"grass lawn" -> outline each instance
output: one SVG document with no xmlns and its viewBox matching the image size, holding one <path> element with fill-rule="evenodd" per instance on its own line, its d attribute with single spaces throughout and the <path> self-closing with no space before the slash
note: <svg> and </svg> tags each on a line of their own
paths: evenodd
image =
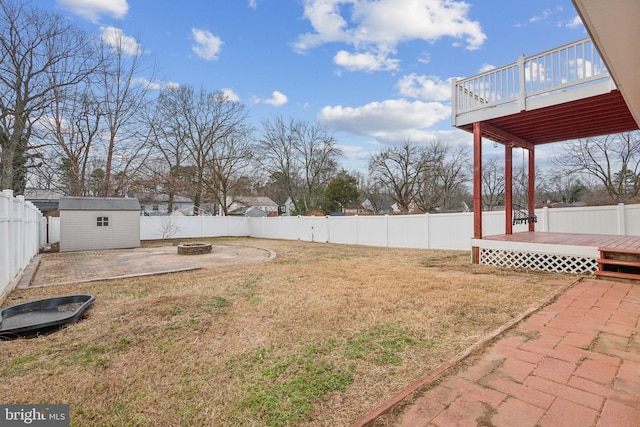
<svg viewBox="0 0 640 427">
<path fill-rule="evenodd" d="M 516 272 L 469 264 L 469 252 L 395 249 L 242 238 L 199 239 L 199 241 L 256 246 L 274 250 L 278 256 L 272 262 L 222 267 L 183 273 L 14 291 L 3 306 L 47 297 L 79 293 L 92 293 L 97 299 L 84 320 L 60 331 L 33 339 L 20 339 L 0 343 L 0 403 L 70 403 L 73 426 L 338 426 L 350 423 L 411 382 L 543 299 L 563 283 L 573 282 L 573 275 Z"/>
</svg>

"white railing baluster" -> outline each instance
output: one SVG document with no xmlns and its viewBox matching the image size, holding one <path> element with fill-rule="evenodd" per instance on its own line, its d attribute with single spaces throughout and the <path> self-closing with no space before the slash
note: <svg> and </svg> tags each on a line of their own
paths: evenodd
<svg viewBox="0 0 640 427">
<path fill-rule="evenodd" d="M 485 72 L 469 78 L 456 80 L 457 89 L 453 89 L 452 93 L 455 98 L 452 102 L 452 122 L 456 125 L 456 117 L 461 114 L 516 103 L 524 110 L 527 98 L 565 90 L 591 82 L 602 81 L 610 77 L 605 65 L 592 41 L 587 38 L 529 57 L 520 56 L 517 62 Z"/>
</svg>

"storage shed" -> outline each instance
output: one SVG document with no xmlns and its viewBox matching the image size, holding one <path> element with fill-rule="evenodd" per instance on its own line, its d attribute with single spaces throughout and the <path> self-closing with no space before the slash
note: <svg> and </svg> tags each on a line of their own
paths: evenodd
<svg viewBox="0 0 640 427">
<path fill-rule="evenodd" d="M 60 223 L 60 252 L 73 251 L 107 249 L 132 248 L 140 246 L 140 204 L 136 198 L 102 198 L 80 197 L 64 197 L 59 199 Z"/>
</svg>

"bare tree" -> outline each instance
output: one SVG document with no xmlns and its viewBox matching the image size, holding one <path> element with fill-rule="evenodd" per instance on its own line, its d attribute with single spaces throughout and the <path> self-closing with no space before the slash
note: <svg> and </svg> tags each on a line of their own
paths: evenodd
<svg viewBox="0 0 640 427">
<path fill-rule="evenodd" d="M 259 162 L 268 173 L 272 181 L 276 183 L 287 195 L 295 207 L 296 211 L 300 212 L 300 208 L 298 202 L 298 196 L 301 185 L 301 181 L 300 172 L 296 158 L 295 122 L 292 118 L 288 123 L 280 116 L 266 119 L 262 123 L 262 134 L 259 141 L 260 145 L 258 148 L 259 154 L 257 158 Z"/>
<path fill-rule="evenodd" d="M 342 152 L 335 146 L 335 139 L 327 130 L 315 124 L 301 120 L 290 119 L 287 123 L 283 118 L 279 116 L 263 121 L 258 160 L 271 177 L 286 193 L 291 200 L 297 212 L 304 214 L 320 207 L 324 188 L 337 170 L 337 161 Z"/>
<path fill-rule="evenodd" d="M 301 163 L 304 186 L 304 191 L 302 195 L 303 212 L 305 213 L 319 208 L 324 194 L 324 189 L 337 170 L 337 160 L 342 152 L 335 146 L 335 138 L 328 133 L 326 129 L 308 122 L 298 121 L 296 128 L 296 148 Z"/>
<path fill-rule="evenodd" d="M 14 175 L 13 159 L 16 148 L 25 140 L 28 145 L 34 123 L 43 115 L 46 108 L 51 104 L 55 91 L 64 87 L 72 86 L 83 80 L 95 70 L 95 62 L 82 60 L 91 56 L 86 53 L 92 49 L 91 39 L 71 23 L 68 19 L 33 8 L 27 4 L 8 0 L 0 0 L 0 129 L 8 138 L 0 138 L 2 173 L 0 177 L 0 188 L 12 188 Z"/>
<path fill-rule="evenodd" d="M 172 213 L 175 194 L 190 195 L 189 182 L 184 180 L 183 168 L 186 164 L 188 155 L 186 133 L 182 121 L 172 113 L 178 108 L 174 105 L 177 92 L 173 89 L 164 89 L 145 113 L 145 120 L 151 132 L 150 141 L 160 165 L 155 160 L 151 162 L 151 168 L 145 166 L 145 171 L 150 182 L 155 183 L 154 187 L 160 185 L 168 196 L 168 211 Z"/>
<path fill-rule="evenodd" d="M 210 177 L 207 181 L 208 187 L 215 196 L 217 201 L 221 208 L 224 215 L 228 215 L 229 207 L 232 202 L 232 196 L 236 187 L 242 184 L 243 173 L 249 168 L 253 155 L 253 146 L 250 141 L 250 129 L 246 129 L 239 125 L 236 129 L 217 143 L 214 148 L 214 154 L 209 167 L 209 171 Z"/>
<path fill-rule="evenodd" d="M 485 210 L 494 211 L 496 207 L 504 203 L 505 183 L 505 179 L 504 168 L 500 166 L 500 162 L 494 158 L 483 164 L 481 182 L 482 180 L 482 202 Z"/>
<path fill-rule="evenodd" d="M 421 190 L 422 176 L 428 166 L 429 160 L 425 148 L 417 146 L 408 141 L 400 147 L 389 147 L 372 155 L 369 161 L 368 168 L 371 179 L 385 191 L 398 206 L 401 212 L 407 212 L 411 202 Z"/>
<path fill-rule="evenodd" d="M 640 194 L 640 131 L 583 139 L 565 145 L 563 153 L 555 159 L 555 164 L 571 172 L 575 172 L 593 177 L 602 184 L 608 195 L 616 202 L 623 202 Z"/>
<path fill-rule="evenodd" d="M 149 128 L 145 126 L 140 113 L 146 108 L 149 86 L 138 82 L 135 78 L 139 72 L 146 71 L 141 48 L 137 46 L 131 46 L 131 41 L 119 29 L 113 29 L 107 38 L 104 34 L 102 40 L 103 66 L 98 75 L 98 92 L 96 96 L 100 101 L 100 109 L 98 115 L 103 117 L 104 127 L 102 146 L 105 163 L 102 196 L 116 195 L 125 192 L 127 181 L 139 169 L 150 152 L 149 148 L 152 132 Z"/>
<path fill-rule="evenodd" d="M 424 212 L 428 212 L 438 209 L 445 211 L 451 210 L 453 206 L 462 202 L 460 198 L 468 178 L 469 160 L 468 152 L 462 147 L 455 149 L 450 147 L 439 141 L 430 144 L 425 150 L 426 160 L 426 165 L 423 169 L 420 184 L 422 191 L 416 192 L 415 199 L 416 206 Z"/>
<path fill-rule="evenodd" d="M 194 206 L 198 212 L 208 191 L 216 188 L 213 181 L 214 177 L 211 173 L 211 167 L 215 166 L 216 152 L 219 145 L 223 145 L 246 129 L 246 113 L 244 105 L 231 101 L 221 92 L 210 92 L 203 89 L 196 91 L 190 85 L 166 90 L 164 103 L 165 113 L 164 117 L 171 121 L 165 125 L 169 128 L 176 143 L 183 144 L 186 149 L 187 158 L 185 167 L 177 168 L 184 171 L 186 167 L 193 167 L 193 174 L 190 178 L 193 190 Z M 217 194 L 208 194 L 208 200 L 216 200 Z"/>
<path fill-rule="evenodd" d="M 38 127 L 42 133 L 41 138 L 49 156 L 52 160 L 41 169 L 56 171 L 62 169 L 64 173 L 64 178 L 58 181 L 57 186 L 71 196 L 82 196 L 88 194 L 87 180 L 92 172 L 90 161 L 96 155 L 94 145 L 97 140 L 100 129 L 100 117 L 98 113 L 99 103 L 94 99 L 89 80 L 76 85 L 64 87 L 55 87 L 52 93 L 54 99 L 45 111 L 46 119 L 39 122 Z"/>
</svg>

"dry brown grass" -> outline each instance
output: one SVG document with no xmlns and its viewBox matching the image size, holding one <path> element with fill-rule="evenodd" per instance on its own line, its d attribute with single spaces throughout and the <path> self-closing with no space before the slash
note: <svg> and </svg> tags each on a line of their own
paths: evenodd
<svg viewBox="0 0 640 427">
<path fill-rule="evenodd" d="M 97 299 L 84 320 L 63 330 L 34 339 L 22 339 L 0 343 L 1 403 L 70 403 L 73 426 L 119 425 L 180 426 L 192 425 L 347 425 L 408 384 L 549 295 L 559 284 L 572 282 L 572 276 L 505 271 L 470 264 L 468 252 L 374 248 L 285 241 L 223 238 L 209 241 L 265 247 L 278 253 L 273 262 L 133 279 L 30 289 L 13 293 L 4 305 L 53 296 L 78 293 L 93 293 Z"/>
</svg>

